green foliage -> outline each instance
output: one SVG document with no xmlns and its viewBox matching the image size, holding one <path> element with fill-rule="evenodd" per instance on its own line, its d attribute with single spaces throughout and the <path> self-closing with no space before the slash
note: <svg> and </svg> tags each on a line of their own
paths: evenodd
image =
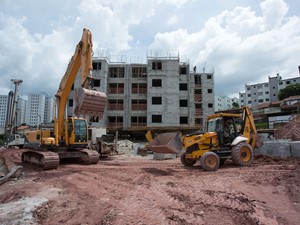
<svg viewBox="0 0 300 225">
<path fill-rule="evenodd" d="M 280 101 L 281 100 L 282 100 L 291 96 L 293 96 L 300 95 L 300 84 L 298 83 L 294 84 L 291 84 L 280 90 L 278 96 Z"/>
<path fill-rule="evenodd" d="M 232 108 L 235 109 L 236 109 L 240 108 L 239 104 L 237 102 L 233 102 L 232 104 Z"/>
<path fill-rule="evenodd" d="M 259 123 L 255 123 L 256 129 L 268 129 L 268 123 L 266 122 L 263 122 Z"/>
</svg>

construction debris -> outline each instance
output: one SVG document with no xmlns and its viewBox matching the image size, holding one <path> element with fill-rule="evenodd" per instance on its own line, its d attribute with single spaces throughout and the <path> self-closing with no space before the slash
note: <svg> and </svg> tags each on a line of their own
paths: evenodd
<svg viewBox="0 0 300 225">
<path fill-rule="evenodd" d="M 8 165 L 7 167 L 6 161 L 4 157 L 3 157 L 1 158 L 0 159 L 0 185 L 8 181 L 12 178 L 19 177 L 21 174 L 21 169 L 24 167 L 20 166 L 13 166 L 11 170 L 9 170 Z"/>
<path fill-rule="evenodd" d="M 117 142 L 117 153 L 122 155 L 124 154 L 128 155 L 126 154 L 131 154 L 132 152 L 134 143 L 128 140 L 121 140 Z"/>
<path fill-rule="evenodd" d="M 275 139 L 290 139 L 293 141 L 300 141 L 300 115 L 296 116 L 285 125 L 285 126 L 280 129 L 279 129 L 274 133 Z"/>
</svg>

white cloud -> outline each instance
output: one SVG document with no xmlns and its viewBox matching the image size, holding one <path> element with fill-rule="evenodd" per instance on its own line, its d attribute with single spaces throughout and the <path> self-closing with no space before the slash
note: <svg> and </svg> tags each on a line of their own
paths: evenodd
<svg viewBox="0 0 300 225">
<path fill-rule="evenodd" d="M 210 18 L 197 29 L 188 27 L 204 14 L 196 14 L 190 15 L 185 5 L 201 8 L 201 2 L 184 0 L 156 0 L 152 1 L 136 0 L 117 0 L 113 1 L 99 0 L 66 1 L 65 7 L 60 7 L 58 11 L 53 10 L 61 3 L 51 3 L 51 17 L 42 18 L 43 14 L 36 12 L 31 2 L 15 2 L 6 0 L 0 14 L 0 74 L 1 78 L 0 87 L 0 94 L 7 94 L 7 86 L 11 78 L 19 78 L 24 80 L 22 85 L 26 95 L 30 91 L 45 91 L 52 95 L 56 92 L 60 81 L 74 52 L 75 47 L 81 37 L 83 26 L 88 28 L 93 32 L 94 52 L 101 48 L 109 49 L 113 55 L 136 50 L 144 47 L 143 54 L 147 49 L 178 49 L 181 55 L 186 55 L 190 60 L 191 66 L 196 65 L 200 68 L 206 63 L 208 72 L 213 65 L 216 73 L 215 90 L 224 94 L 239 91 L 244 84 L 266 79 L 267 72 L 274 69 L 285 72 L 282 77 L 296 75 L 299 62 L 297 56 L 300 50 L 299 41 L 300 20 L 298 16 L 288 17 L 288 5 L 282 0 L 265 0 L 260 5 L 262 14 L 257 13 L 249 6 L 242 7 L 237 5 L 233 8 L 225 10 Z M 32 27 L 35 18 L 42 27 L 46 25 L 45 29 Z M 182 18 L 186 19 L 183 27 L 179 27 L 182 22 Z M 38 18 L 31 14 L 38 13 Z M 171 32 L 164 32 L 167 28 Z"/>
<path fill-rule="evenodd" d="M 284 17 L 287 12 L 287 5 L 281 0 L 267 0 L 261 4 L 263 13 L 262 17 L 256 15 L 254 11 L 249 7 L 237 7 L 230 11 L 227 10 L 222 12 L 218 15 L 209 19 L 201 29 L 193 33 L 189 33 L 184 29 L 179 29 L 175 31 L 156 34 L 153 42 L 150 48 L 161 49 L 172 49 L 177 48 L 182 53 L 189 56 L 192 66 L 197 64 L 201 68 L 205 61 L 208 68 L 214 67 L 215 75 L 215 92 L 223 94 L 228 94 L 244 90 L 244 84 L 267 81 L 267 77 L 276 75 L 266 73 L 274 68 L 285 73 L 283 77 L 291 77 L 296 75 L 297 69 L 299 62 L 297 56 L 300 50 L 300 18 L 296 16 L 292 17 Z M 272 22 L 268 19 L 272 15 L 280 16 Z"/>
<path fill-rule="evenodd" d="M 272 29 L 278 26 L 280 26 L 284 17 L 288 11 L 288 7 L 286 3 L 282 0 L 265 0 L 259 5 L 261 5 L 262 13 L 263 13 L 264 29 L 267 30 Z"/>
<path fill-rule="evenodd" d="M 167 22 L 167 25 L 170 26 L 175 25 L 178 21 L 178 17 L 177 16 L 173 16 L 169 18 Z"/>
<path fill-rule="evenodd" d="M 187 0 L 158 0 L 158 3 L 162 4 L 165 3 L 163 4 L 173 5 L 177 7 L 178 8 L 179 8 L 187 2 L 189 1 Z"/>
<path fill-rule="evenodd" d="M 63 74 L 61 68 L 66 67 L 71 55 L 65 53 L 70 53 L 70 46 L 67 41 L 66 32 L 58 32 L 54 30 L 52 34 L 47 35 L 37 34 L 31 35 L 23 25 L 27 18 L 17 19 L 0 15 L 1 27 L 4 27 L 0 31 L 0 53 L 1 73 L 2 71 L 1 78 L 4 84 L 9 82 L 11 78 L 20 78 L 24 80 L 22 85 L 26 86 L 25 92 L 36 90 L 51 90 L 58 88 L 58 81 Z M 40 87 L 36 85 L 40 83 Z"/>
</svg>

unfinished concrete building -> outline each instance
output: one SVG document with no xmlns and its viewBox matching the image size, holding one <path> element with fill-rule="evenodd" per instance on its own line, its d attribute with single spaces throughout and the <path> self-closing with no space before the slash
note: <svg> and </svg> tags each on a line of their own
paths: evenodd
<svg viewBox="0 0 300 225">
<path fill-rule="evenodd" d="M 188 132 L 205 128 L 205 115 L 214 113 L 214 90 L 213 73 L 198 73 L 195 69 L 191 72 L 189 63 L 180 61 L 178 52 L 174 51 L 170 51 L 163 53 L 147 51 L 147 63 L 127 63 L 126 57 L 120 58 L 119 62 L 112 61 L 110 57 L 101 57 L 93 58 L 93 69 L 92 74 L 95 79 L 94 83 L 94 87 L 98 90 L 106 93 L 108 97 L 108 103 L 103 118 L 90 118 L 91 125 L 97 127 L 106 127 L 108 132 L 114 133 L 116 130 L 130 134 L 144 133 L 148 130 L 163 131 L 172 131 L 179 130 L 183 132 Z M 71 94 L 69 100 L 68 115 L 73 115 L 73 94 Z M 74 86 L 80 85 L 80 79 L 76 79 Z"/>
</svg>

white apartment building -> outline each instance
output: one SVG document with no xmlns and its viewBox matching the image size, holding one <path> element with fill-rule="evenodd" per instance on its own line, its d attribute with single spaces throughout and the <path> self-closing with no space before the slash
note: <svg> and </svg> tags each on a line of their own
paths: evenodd
<svg viewBox="0 0 300 225">
<path fill-rule="evenodd" d="M 31 126 L 35 126 L 41 123 L 51 123 L 54 118 L 54 106 L 55 102 L 53 97 L 49 97 L 46 93 L 43 92 L 39 93 L 32 93 L 28 94 L 28 101 L 22 98 L 18 98 L 16 114 L 16 126 L 19 126 L 24 123 Z M 0 133 L 4 133 L 6 124 L 7 111 L 8 103 L 8 95 L 0 95 Z"/>
<path fill-rule="evenodd" d="M 7 116 L 8 110 L 8 102 L 9 96 L 7 95 L 0 95 L 0 133 L 4 133 L 5 129 Z M 21 98 L 18 98 L 18 100 L 16 112 L 16 126 L 18 126 L 25 122 L 26 107 L 27 101 Z"/>
<path fill-rule="evenodd" d="M 245 84 L 245 92 L 243 93 L 239 93 L 239 98 L 241 107 L 242 106 L 249 106 L 254 108 L 258 106 L 258 104 L 263 103 L 269 103 L 274 102 L 279 100 L 278 95 L 279 91 L 287 86 L 291 84 L 300 83 L 300 77 L 291 78 L 287 79 L 282 79 L 282 78 L 278 73 L 277 76 L 273 77 L 268 76 L 268 82 L 260 83 L 249 85 Z"/>
<path fill-rule="evenodd" d="M 15 125 L 19 126 L 24 123 L 26 123 L 26 114 L 27 100 L 20 98 L 18 98 L 17 107 L 17 122 L 16 120 L 17 124 Z"/>
<path fill-rule="evenodd" d="M 220 96 L 215 94 L 214 99 L 214 109 L 215 113 L 217 111 L 227 110 L 232 108 L 232 104 L 234 100 L 232 98 L 225 96 Z"/>
<path fill-rule="evenodd" d="M 26 124 L 32 126 L 36 126 L 40 124 L 41 123 L 49 123 L 53 120 L 54 116 L 54 99 L 48 96 L 45 92 L 40 92 L 42 93 L 32 93 L 28 94 L 28 100 L 26 118 Z"/>
<path fill-rule="evenodd" d="M 55 99 L 53 97 L 47 96 L 45 100 L 45 105 L 44 118 L 44 122 L 47 123 L 51 123 L 53 121 L 54 117 L 55 110 L 54 112 L 55 104 Z"/>
<path fill-rule="evenodd" d="M 6 124 L 7 109 L 8 99 L 8 95 L 0 95 L 0 133 L 4 133 Z"/>
</svg>

